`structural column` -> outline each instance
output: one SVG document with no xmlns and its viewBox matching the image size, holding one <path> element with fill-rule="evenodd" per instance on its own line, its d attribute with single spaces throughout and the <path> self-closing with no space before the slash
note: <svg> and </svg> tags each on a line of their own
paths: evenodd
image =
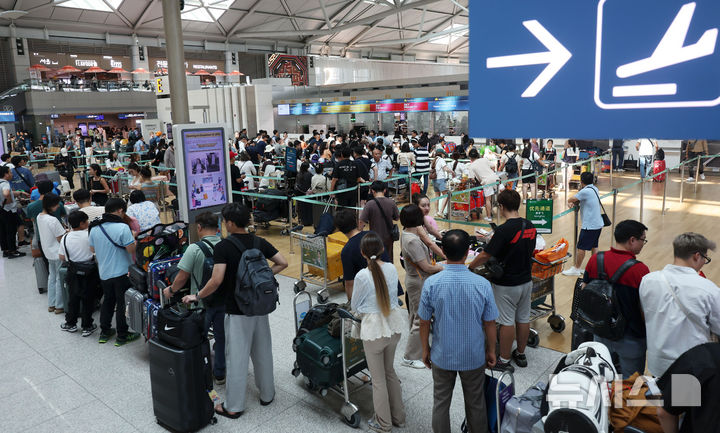
<svg viewBox="0 0 720 433">
<path fill-rule="evenodd" d="M 190 123 L 187 84 L 185 70 L 184 50 L 180 9 L 180 3 L 176 0 L 162 0 L 162 4 L 168 63 L 168 73 L 170 85 L 171 112 L 173 124 L 185 124 Z"/>
<path fill-rule="evenodd" d="M 17 38 L 12 35 L 9 39 L 9 48 L 13 75 L 12 77 L 14 81 L 12 85 L 18 84 L 31 78 L 29 69 L 30 65 L 30 60 L 28 51 L 27 40 L 23 38 Z M 11 34 L 14 34 L 14 26 L 11 29 Z"/>
</svg>

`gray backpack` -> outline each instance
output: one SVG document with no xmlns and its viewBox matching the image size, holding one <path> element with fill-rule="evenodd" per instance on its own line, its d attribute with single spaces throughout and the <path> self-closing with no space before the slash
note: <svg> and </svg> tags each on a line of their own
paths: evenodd
<svg viewBox="0 0 720 433">
<path fill-rule="evenodd" d="M 236 276 L 235 300 L 241 314 L 248 316 L 259 316 L 266 315 L 274 311 L 279 301 L 278 283 L 264 255 L 259 249 L 259 241 L 258 237 L 253 237 L 253 248 L 247 249 L 239 239 L 231 235 L 226 238 L 238 249 L 241 255 Z"/>
</svg>

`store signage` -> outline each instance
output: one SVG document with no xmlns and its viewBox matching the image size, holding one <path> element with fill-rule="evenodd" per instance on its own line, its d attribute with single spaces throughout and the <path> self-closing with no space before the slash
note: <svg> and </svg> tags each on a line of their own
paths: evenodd
<svg viewBox="0 0 720 433">
<path fill-rule="evenodd" d="M 469 111 L 469 101 L 467 97 L 441 97 L 433 98 L 389 99 L 385 100 L 361 101 L 348 101 L 317 103 L 278 104 L 278 115 L 302 115 L 348 113 L 421 112 L 428 112 Z"/>
<path fill-rule="evenodd" d="M 130 113 L 126 114 L 118 114 L 118 119 L 122 120 L 136 118 L 143 118 L 145 117 L 145 113 Z"/>
<path fill-rule="evenodd" d="M 720 138 L 720 50 L 718 46 L 720 2 L 713 0 L 680 1 L 672 0 L 621 0 L 532 2 L 521 0 L 489 0 L 478 4 L 479 9 L 471 17 L 470 91 L 472 111 L 471 136 L 557 136 L 582 138 L 615 137 L 650 137 L 668 139 L 685 139 L 689 137 Z"/>
<path fill-rule="evenodd" d="M 192 67 L 193 69 L 202 70 L 200 69 L 209 70 L 217 70 L 218 68 L 218 66 L 217 65 L 205 64 L 193 64 Z"/>
<path fill-rule="evenodd" d="M 59 114 L 51 114 L 50 117 L 52 119 L 57 119 L 59 118 Z"/>
<path fill-rule="evenodd" d="M 90 115 L 77 115 L 76 114 L 75 119 L 82 120 L 104 120 L 104 115 L 100 114 L 94 115 L 96 114 L 92 114 Z"/>
<path fill-rule="evenodd" d="M 14 122 L 16 121 L 15 114 L 13 111 L 0 111 L 0 122 Z"/>
<path fill-rule="evenodd" d="M 553 213 L 553 200 L 549 199 L 545 200 L 534 200 L 527 200 L 526 207 L 526 219 L 532 222 L 538 233 L 543 234 L 548 234 L 552 233 Z"/>
<path fill-rule="evenodd" d="M 86 60 L 76 59 L 74 64 L 78 67 L 97 67 L 98 65 L 97 61 L 95 60 Z"/>
</svg>

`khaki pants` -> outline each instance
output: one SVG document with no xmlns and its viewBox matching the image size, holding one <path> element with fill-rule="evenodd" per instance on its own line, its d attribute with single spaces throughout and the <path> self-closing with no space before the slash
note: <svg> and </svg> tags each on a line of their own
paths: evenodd
<svg viewBox="0 0 720 433">
<path fill-rule="evenodd" d="M 372 377 L 373 401 L 376 422 L 384 429 L 390 430 L 393 423 L 397 425 L 405 423 L 406 414 L 402 398 L 400 382 L 393 365 L 396 348 L 400 338 L 400 334 L 394 334 L 393 336 L 374 340 L 363 340 L 365 355 L 369 370 Z"/>
<path fill-rule="evenodd" d="M 445 370 L 433 365 L 432 370 L 434 386 L 434 403 L 432 417 L 432 427 L 434 433 L 451 433 L 451 429 L 449 411 L 457 375 L 460 375 L 463 392 L 467 425 L 470 433 L 488 433 L 488 427 L 487 411 L 484 393 L 485 367 L 467 371 L 453 371 Z"/>
<path fill-rule="evenodd" d="M 407 308 L 409 316 L 409 322 L 410 330 L 404 355 L 404 358 L 411 361 L 422 359 L 422 344 L 420 339 L 419 328 L 420 319 L 417 313 L 422 292 L 423 280 L 419 278 L 406 277 L 405 281 L 406 285 L 407 301 Z"/>
</svg>

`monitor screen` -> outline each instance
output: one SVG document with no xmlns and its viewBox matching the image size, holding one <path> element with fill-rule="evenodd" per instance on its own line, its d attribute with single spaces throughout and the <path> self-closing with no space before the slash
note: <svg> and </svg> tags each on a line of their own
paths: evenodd
<svg viewBox="0 0 720 433">
<path fill-rule="evenodd" d="M 224 147 L 224 130 L 220 127 L 210 129 L 204 129 L 184 130 L 182 135 L 184 154 L 186 179 L 188 195 L 188 203 L 190 211 L 228 203 L 227 172 Z"/>
<path fill-rule="evenodd" d="M 289 115 L 290 113 L 290 105 L 288 104 L 280 104 L 276 107 L 278 107 L 278 115 Z"/>
</svg>

